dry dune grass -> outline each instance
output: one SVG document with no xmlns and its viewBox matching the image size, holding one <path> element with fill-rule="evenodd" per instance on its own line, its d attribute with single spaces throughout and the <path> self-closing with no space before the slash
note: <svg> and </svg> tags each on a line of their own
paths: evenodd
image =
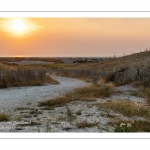
<svg viewBox="0 0 150 150">
<path fill-rule="evenodd" d="M 84 69 L 98 71 L 113 72 L 111 71 L 119 70 L 121 68 L 125 68 L 138 67 L 149 66 L 150 64 L 149 55 L 150 57 L 150 51 L 146 50 L 145 51 L 138 53 L 133 54 L 125 56 L 125 55 L 121 57 L 114 57 L 102 60 L 102 61 L 94 63 L 90 63 L 80 64 L 75 66 L 71 66 L 71 68 L 78 69 Z"/>
<path fill-rule="evenodd" d="M 4 63 L 1 63 L 0 61 L 0 70 L 6 69 L 11 70 L 16 70 L 18 68 L 16 66 L 12 65 L 8 65 Z"/>
<path fill-rule="evenodd" d="M 45 69 L 44 66 L 40 65 L 36 66 L 32 65 L 28 65 L 24 66 L 15 65 L 11 63 L 4 62 L 0 62 L 0 70 L 5 70 L 3 69 L 8 70 L 21 70 L 34 69 L 38 69 L 36 68 L 41 69 Z"/>
<path fill-rule="evenodd" d="M 75 91 L 74 97 L 75 97 L 79 96 L 80 98 L 84 97 L 82 98 L 98 98 L 109 97 L 114 91 L 114 85 L 111 83 L 104 83 L 102 84 L 102 83 L 96 86 L 93 85 L 81 88 L 77 88 Z"/>
<path fill-rule="evenodd" d="M 88 127 L 89 128 L 95 126 L 96 126 L 100 123 L 96 122 L 90 123 L 86 121 L 88 120 L 85 120 L 81 122 L 76 122 L 76 126 L 79 128 L 84 128 Z"/>
<path fill-rule="evenodd" d="M 146 101 L 149 106 L 150 106 L 150 88 L 146 88 L 144 91 L 144 93 L 146 97 Z"/>
<path fill-rule="evenodd" d="M 109 97 L 113 92 L 114 94 L 114 85 L 111 83 L 106 83 L 102 81 L 101 80 L 100 84 L 99 84 L 96 86 L 93 85 L 79 88 L 76 88 L 74 91 L 67 94 L 63 97 L 56 98 L 49 100 L 45 101 L 41 101 L 39 102 L 39 106 L 52 107 L 59 107 L 64 105 L 69 102 L 77 100 L 78 102 L 78 100 L 87 101 L 93 101 L 97 99 L 95 98 L 100 98 Z"/>
<path fill-rule="evenodd" d="M 122 100 L 118 101 L 108 102 L 96 104 L 97 107 L 99 107 L 99 109 L 103 109 L 112 110 L 116 112 L 118 112 L 124 115 L 129 117 L 136 116 L 145 117 L 149 117 L 150 113 L 150 112 L 149 108 L 146 108 L 137 103 L 133 102 L 123 101 L 124 100 L 120 101 Z"/>
</svg>

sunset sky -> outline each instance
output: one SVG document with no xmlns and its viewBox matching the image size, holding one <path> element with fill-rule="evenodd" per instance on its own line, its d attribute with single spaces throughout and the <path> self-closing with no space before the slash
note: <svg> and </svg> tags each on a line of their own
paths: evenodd
<svg viewBox="0 0 150 150">
<path fill-rule="evenodd" d="M 150 47 L 150 19 L 146 18 L 0 18 L 0 57 L 11 56 L 51 57 L 98 57 L 118 55 L 130 54 L 134 52 L 144 51 L 145 49 Z"/>
</svg>

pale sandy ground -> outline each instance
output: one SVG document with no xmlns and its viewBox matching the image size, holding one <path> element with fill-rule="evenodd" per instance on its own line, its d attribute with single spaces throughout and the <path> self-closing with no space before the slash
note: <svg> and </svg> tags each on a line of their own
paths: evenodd
<svg viewBox="0 0 150 150">
<path fill-rule="evenodd" d="M 61 96 L 73 90 L 75 88 L 84 86 L 89 84 L 83 81 L 75 79 L 62 77 L 56 76 L 51 75 L 52 78 L 60 82 L 60 84 L 56 85 L 46 84 L 48 85 L 43 86 L 39 86 L 23 87 L 19 87 L 4 89 L 0 89 L 0 108 L 1 112 L 6 109 L 8 109 L 10 112 L 12 108 L 16 107 L 20 107 L 25 104 L 29 102 L 37 102 L 41 100 L 47 100 L 56 97 Z"/>
<path fill-rule="evenodd" d="M 116 88 L 116 91 L 120 90 L 123 93 L 114 93 L 111 97 L 103 99 L 96 99 L 98 100 L 93 102 L 89 101 L 75 101 L 67 104 L 68 107 L 71 113 L 72 118 L 70 120 L 67 114 L 67 106 L 60 107 L 50 110 L 44 110 L 40 107 L 38 107 L 38 101 L 55 97 L 61 96 L 77 87 L 88 85 L 88 84 L 80 80 L 69 78 L 55 76 L 51 76 L 60 82 L 60 85 L 48 85 L 40 87 L 32 87 L 12 88 L 0 90 L 0 108 L 1 112 L 6 112 L 4 113 L 12 114 L 12 120 L 8 122 L 0 122 L 0 132 L 97 132 L 95 133 L 102 132 L 114 132 L 114 127 L 107 124 L 109 122 L 113 119 L 130 119 L 127 117 L 125 117 L 120 114 L 115 113 L 111 111 L 103 111 L 98 109 L 94 104 L 107 101 L 118 100 L 118 99 L 136 101 L 142 103 L 146 100 L 143 98 L 131 95 L 129 91 L 132 90 L 137 90 L 129 85 L 120 86 Z M 78 128 L 76 125 L 77 122 L 83 122 L 81 121 L 93 122 L 97 122 L 96 126 L 88 128 Z M 40 125 L 30 125 L 31 121 L 33 122 L 40 123 Z M 38 110 L 38 114 L 31 113 L 37 109 Z M 77 111 L 81 110 L 81 115 L 77 115 Z M 133 120 L 137 119 L 136 117 L 132 117 Z M 14 109 L 18 107 L 21 110 Z M 112 117 L 107 117 L 111 115 Z"/>
</svg>

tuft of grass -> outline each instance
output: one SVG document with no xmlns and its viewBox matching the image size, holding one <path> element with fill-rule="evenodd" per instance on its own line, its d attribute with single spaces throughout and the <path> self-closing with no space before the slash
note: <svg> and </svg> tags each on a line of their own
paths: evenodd
<svg viewBox="0 0 150 150">
<path fill-rule="evenodd" d="M 42 111 L 40 111 L 37 109 L 30 111 L 30 115 L 31 114 L 35 116 L 39 115 L 37 114 L 42 114 Z"/>
<path fill-rule="evenodd" d="M 49 119 L 46 124 L 46 126 L 44 132 L 51 132 L 50 121 Z M 37 124 L 37 131 L 40 132 L 41 132 L 40 129 L 39 124 Z"/>
<path fill-rule="evenodd" d="M 66 121 L 67 119 L 67 117 L 63 115 L 64 116 L 60 116 L 59 115 L 58 120 L 62 121 Z"/>
<path fill-rule="evenodd" d="M 70 115 L 72 116 L 66 118 L 67 121 L 70 122 L 71 125 L 71 122 L 75 120 L 76 119 L 78 118 L 74 115 Z"/>
<path fill-rule="evenodd" d="M 143 85 L 142 81 L 134 81 L 130 84 L 134 86 L 133 87 L 137 88 L 138 87 L 143 87 Z"/>
<path fill-rule="evenodd" d="M 66 107 L 67 111 L 66 114 L 67 118 L 66 116 L 66 120 L 70 122 L 71 124 L 71 121 L 75 120 L 77 117 L 73 115 L 71 111 L 67 105 Z"/>
<path fill-rule="evenodd" d="M 51 128 L 49 124 L 50 124 L 50 120 L 48 120 L 48 122 L 46 124 L 45 132 L 51 132 Z"/>
<path fill-rule="evenodd" d="M 23 117 L 22 115 L 18 115 L 14 117 L 14 120 L 17 121 L 21 121 Z"/>
<path fill-rule="evenodd" d="M 114 85 L 111 83 L 106 84 L 108 83 L 102 83 L 104 84 L 100 84 L 96 86 L 93 86 L 95 85 L 79 88 L 78 87 L 75 91 L 75 95 L 79 96 L 80 97 L 89 98 L 87 97 L 94 98 L 98 98 L 102 97 L 101 98 L 105 97 L 109 97 L 114 91 Z"/>
<path fill-rule="evenodd" d="M 78 115 L 81 115 L 82 114 L 81 110 L 79 110 L 75 113 Z"/>
<path fill-rule="evenodd" d="M 9 115 L 2 113 L 0 113 L 0 122 L 7 121 L 9 121 L 10 117 Z"/>
<path fill-rule="evenodd" d="M 113 102 L 108 102 L 96 104 L 100 109 L 103 109 L 112 110 L 116 112 L 118 112 L 124 115 L 129 117 L 133 116 L 148 117 L 150 116 L 150 110 L 148 108 L 144 108 L 144 107 L 139 105 L 139 104 L 133 102 L 123 101 L 115 101 Z"/>
<path fill-rule="evenodd" d="M 146 88 L 144 91 L 146 97 L 146 101 L 149 106 L 150 106 L 150 88 Z"/>
<path fill-rule="evenodd" d="M 111 113 L 107 113 L 106 116 L 106 117 L 111 118 L 115 118 L 115 116 L 110 114 Z"/>
<path fill-rule="evenodd" d="M 30 126 L 39 125 L 40 125 L 42 124 L 34 121 L 31 121 L 30 124 Z"/>
<path fill-rule="evenodd" d="M 42 101 L 38 102 L 39 107 L 40 106 L 53 107 L 59 107 L 64 106 L 67 102 L 71 101 L 69 99 L 64 97 L 59 97 L 61 98 L 55 98 L 50 100 Z"/>
<path fill-rule="evenodd" d="M 15 108 L 15 110 L 25 110 L 29 108 L 26 107 L 19 107 Z"/>
<path fill-rule="evenodd" d="M 66 113 L 68 117 L 71 117 L 72 115 L 71 111 L 68 106 L 66 106 L 67 112 L 68 113 Z"/>
<path fill-rule="evenodd" d="M 79 128 L 81 128 L 90 127 L 96 126 L 100 123 L 96 122 L 90 123 L 85 120 L 85 121 L 75 123 L 77 124 L 75 125 Z"/>
</svg>

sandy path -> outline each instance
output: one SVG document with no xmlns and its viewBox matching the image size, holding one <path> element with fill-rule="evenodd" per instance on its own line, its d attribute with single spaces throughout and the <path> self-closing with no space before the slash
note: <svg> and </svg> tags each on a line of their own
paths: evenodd
<svg viewBox="0 0 150 150">
<path fill-rule="evenodd" d="M 142 118 L 136 116 L 130 117 L 125 116 L 119 113 L 108 110 L 102 110 L 97 107 L 97 103 L 101 103 L 112 100 L 123 100 L 140 101 L 138 102 L 144 101 L 144 98 L 139 97 L 131 95 L 130 90 L 138 90 L 130 85 L 125 85 L 116 87 L 116 92 L 109 97 L 103 99 L 99 98 L 95 101 L 83 101 L 81 100 L 77 101 L 73 101 L 67 104 L 67 108 L 66 105 L 52 109 L 44 109 L 38 106 L 37 103 L 39 100 L 48 99 L 60 96 L 68 92 L 77 87 L 79 87 L 89 84 L 80 80 L 69 78 L 54 76 L 51 77 L 57 80 L 61 83 L 58 85 L 51 85 L 32 87 L 12 88 L 0 90 L 0 111 L 12 115 L 11 121 L 5 122 L 0 122 L 0 132 L 60 132 L 92 132 L 96 133 L 103 132 L 114 132 L 114 126 L 109 124 L 109 122 L 113 122 L 119 119 L 124 120 L 138 120 Z M 85 121 L 86 121 L 89 123 L 97 123 L 96 125 L 91 127 L 79 128 L 76 124 Z M 31 122 L 39 123 L 39 125 L 30 125 Z M 68 109 L 70 110 L 71 116 L 72 117 L 68 116 Z M 17 107 L 24 107 L 19 109 L 13 109 Z M 80 115 L 76 113 L 80 111 Z M 117 93 L 118 90 L 122 92 Z"/>
<path fill-rule="evenodd" d="M 60 82 L 60 84 L 58 85 L 51 85 L 49 84 L 44 86 L 40 86 L 24 87 L 16 88 L 0 89 L 0 110 L 2 111 L 7 109 L 8 112 L 8 109 L 16 107 L 20 107 L 27 103 L 32 102 L 38 102 L 36 101 L 51 99 L 51 98 L 61 96 L 77 87 L 81 87 L 86 85 L 88 84 L 83 81 L 76 79 L 69 78 L 56 76 L 50 76 L 54 79 Z"/>
</svg>

